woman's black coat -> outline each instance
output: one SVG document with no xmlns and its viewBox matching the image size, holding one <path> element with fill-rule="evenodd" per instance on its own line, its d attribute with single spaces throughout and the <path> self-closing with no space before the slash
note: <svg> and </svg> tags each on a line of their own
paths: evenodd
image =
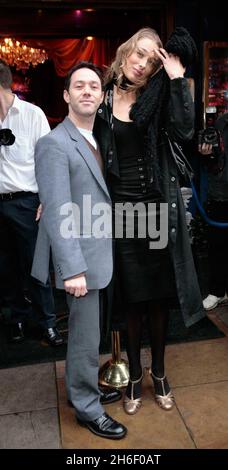
<svg viewBox="0 0 228 470">
<path fill-rule="evenodd" d="M 169 147 L 165 134 L 161 132 L 159 137 L 158 156 L 162 176 L 161 185 L 163 194 L 168 205 L 169 220 L 168 221 L 169 239 L 168 243 L 173 263 L 175 275 L 177 293 L 185 325 L 188 327 L 195 323 L 205 316 L 205 312 L 202 304 L 202 300 L 192 254 L 186 222 L 185 210 L 180 189 L 178 169 L 171 153 Z M 164 127 L 168 133 L 171 139 L 181 142 L 191 140 L 194 130 L 194 108 L 187 81 L 185 78 L 178 78 L 170 81 L 170 97 Z M 108 107 L 104 103 L 98 110 L 94 131 L 100 144 L 102 154 L 105 159 L 105 169 L 107 180 L 109 179 L 109 172 L 118 176 L 118 162 L 115 147 L 114 137 L 110 125 L 110 119 Z"/>
</svg>

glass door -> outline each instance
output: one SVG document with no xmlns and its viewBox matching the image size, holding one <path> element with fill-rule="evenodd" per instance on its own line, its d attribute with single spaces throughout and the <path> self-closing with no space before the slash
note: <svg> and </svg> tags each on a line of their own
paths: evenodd
<svg viewBox="0 0 228 470">
<path fill-rule="evenodd" d="M 204 43 L 204 86 L 203 90 L 204 114 L 204 126 L 213 125 L 217 117 L 221 114 L 228 112 L 228 42 L 210 42 L 208 41 Z"/>
</svg>

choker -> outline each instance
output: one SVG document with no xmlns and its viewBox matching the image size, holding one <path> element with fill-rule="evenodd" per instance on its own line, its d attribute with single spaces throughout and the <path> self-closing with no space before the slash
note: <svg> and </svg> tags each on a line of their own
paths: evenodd
<svg viewBox="0 0 228 470">
<path fill-rule="evenodd" d="M 133 82 L 130 81 L 127 77 L 123 76 L 122 82 L 120 83 L 119 88 L 123 90 L 125 90 L 129 89 L 129 86 L 134 85 Z M 117 81 L 117 79 L 115 78 L 113 78 L 113 83 L 117 86 L 118 86 Z"/>
</svg>

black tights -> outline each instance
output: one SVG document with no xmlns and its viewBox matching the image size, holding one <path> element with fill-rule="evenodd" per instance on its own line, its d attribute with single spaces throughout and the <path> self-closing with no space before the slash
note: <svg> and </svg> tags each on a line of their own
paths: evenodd
<svg viewBox="0 0 228 470">
<path fill-rule="evenodd" d="M 140 378 L 142 374 L 142 370 L 140 358 L 142 332 L 143 324 L 143 316 L 148 313 L 148 326 L 152 357 L 152 364 L 151 368 L 154 374 L 158 377 L 164 377 L 164 361 L 165 347 L 169 314 L 168 305 L 166 301 L 146 301 L 144 302 L 128 304 L 126 311 L 127 337 L 127 351 L 129 366 L 130 379 L 134 381 Z"/>
</svg>

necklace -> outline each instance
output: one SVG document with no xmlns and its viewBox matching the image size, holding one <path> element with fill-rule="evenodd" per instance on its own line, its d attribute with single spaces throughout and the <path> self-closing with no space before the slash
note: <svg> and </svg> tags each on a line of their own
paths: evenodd
<svg viewBox="0 0 228 470">
<path fill-rule="evenodd" d="M 125 90 L 129 89 L 129 86 L 134 85 L 133 82 L 132 82 L 125 76 L 124 75 L 121 82 L 118 86 L 117 79 L 118 78 L 113 78 L 113 83 L 118 87 L 123 90 Z"/>
</svg>

